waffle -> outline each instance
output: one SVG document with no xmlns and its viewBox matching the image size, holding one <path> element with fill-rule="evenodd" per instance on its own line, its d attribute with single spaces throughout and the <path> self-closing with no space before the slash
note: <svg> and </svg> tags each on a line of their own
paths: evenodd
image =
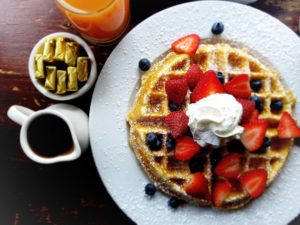
<svg viewBox="0 0 300 225">
<path fill-rule="evenodd" d="M 241 49 L 225 43 L 208 44 L 210 43 L 200 45 L 196 53 L 192 58 L 186 54 L 178 54 L 170 50 L 165 53 L 153 63 L 151 69 L 143 74 L 141 80 L 141 86 L 137 94 L 134 102 L 127 116 L 127 120 L 130 127 L 129 142 L 138 160 L 150 178 L 156 185 L 159 190 L 168 195 L 176 197 L 199 206 L 210 206 L 214 207 L 211 201 L 193 197 L 187 194 L 184 189 L 184 185 L 191 180 L 191 173 L 189 167 L 189 161 L 178 161 L 174 159 L 175 151 L 166 149 L 166 139 L 170 135 L 170 131 L 164 122 L 164 117 L 171 112 L 168 105 L 168 99 L 165 90 L 165 82 L 169 79 L 185 75 L 191 63 L 197 63 L 204 72 L 208 70 L 213 70 L 222 72 L 225 78 L 225 82 L 240 74 L 248 74 L 251 80 L 262 80 L 262 88 L 257 92 L 252 92 L 251 95 L 257 95 L 263 100 L 264 110 L 260 113 L 259 118 L 264 119 L 268 122 L 268 127 L 266 135 L 271 141 L 271 145 L 263 151 L 251 152 L 241 150 L 243 155 L 241 162 L 242 172 L 252 169 L 264 169 L 268 172 L 267 187 L 271 184 L 282 168 L 288 157 L 290 149 L 293 143 L 293 139 L 278 139 L 276 129 L 283 110 L 291 113 L 296 100 L 293 96 L 291 91 L 285 91 L 279 80 L 279 74 L 262 63 L 245 49 Z M 228 145 L 216 150 L 208 148 L 201 149 L 200 154 L 204 163 L 203 174 L 207 179 L 209 184 L 209 190 L 211 191 L 215 181 L 215 176 L 213 173 L 216 158 L 221 158 L 228 154 L 232 149 L 237 151 L 240 147 L 227 147 L 236 143 L 230 142 Z M 233 188 L 223 204 L 219 209 L 237 209 L 247 204 L 252 199 L 238 181 L 232 183 Z M 163 147 L 157 151 L 150 150 L 146 143 L 146 135 L 149 133 L 157 133 L 161 135 L 163 143 Z M 272 100 L 282 100 L 284 107 L 280 112 L 272 112 L 270 105 Z M 189 100 L 190 91 L 188 92 L 181 110 L 186 111 Z"/>
</svg>

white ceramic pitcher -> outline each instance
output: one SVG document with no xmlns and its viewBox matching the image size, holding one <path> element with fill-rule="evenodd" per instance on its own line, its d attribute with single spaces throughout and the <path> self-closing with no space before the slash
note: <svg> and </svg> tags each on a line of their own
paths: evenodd
<svg viewBox="0 0 300 225">
<path fill-rule="evenodd" d="M 88 117 L 85 112 L 78 108 L 74 106 L 66 104 L 57 104 L 49 107 L 45 109 L 37 111 L 33 111 L 25 107 L 17 105 L 14 105 L 10 107 L 7 113 L 8 117 L 15 122 L 21 125 L 20 138 L 20 143 L 23 150 L 26 155 L 31 159 L 36 162 L 44 164 L 48 164 L 65 161 L 69 161 L 77 159 L 89 146 Z M 31 123 L 38 117 L 41 117 L 45 115 L 50 115 L 55 116 L 61 119 L 65 122 L 69 129 L 73 143 L 72 151 L 57 156 L 51 157 L 44 157 L 38 154 L 33 150 L 28 142 L 28 129 Z M 43 129 L 47 129 L 46 127 Z"/>
</svg>

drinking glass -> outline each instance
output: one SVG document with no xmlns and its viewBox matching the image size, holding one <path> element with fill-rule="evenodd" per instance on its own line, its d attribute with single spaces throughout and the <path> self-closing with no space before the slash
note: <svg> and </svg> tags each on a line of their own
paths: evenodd
<svg viewBox="0 0 300 225">
<path fill-rule="evenodd" d="M 129 24 L 130 18 L 130 0 L 55 0 L 58 7 L 61 11 L 75 27 L 79 29 L 83 37 L 89 41 L 95 44 L 108 44 L 113 42 L 117 40 L 126 30 Z"/>
</svg>

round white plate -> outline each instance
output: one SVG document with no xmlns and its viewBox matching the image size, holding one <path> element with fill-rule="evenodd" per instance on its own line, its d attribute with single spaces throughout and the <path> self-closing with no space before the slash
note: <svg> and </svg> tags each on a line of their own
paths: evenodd
<svg viewBox="0 0 300 225">
<path fill-rule="evenodd" d="M 144 187 L 149 181 L 136 159 L 128 143 L 128 129 L 125 119 L 138 87 L 140 74 L 138 63 L 140 59 L 146 57 L 152 61 L 169 48 L 171 43 L 179 37 L 192 33 L 197 33 L 204 38 L 211 37 L 211 27 L 214 22 L 221 21 L 225 24 L 225 30 L 221 37 L 242 43 L 252 49 L 259 52 L 269 60 L 281 74 L 284 82 L 300 100 L 300 40 L 296 34 L 276 19 L 260 11 L 245 5 L 221 1 L 197 1 L 169 8 L 150 17 L 134 28 L 117 46 L 108 59 L 102 70 L 93 94 L 90 112 L 90 132 L 92 152 L 100 175 L 109 193 L 121 209 L 134 221 L 138 224 L 187 224 L 218 225 L 249 224 L 264 225 L 268 224 L 277 225 L 285 225 L 300 213 L 300 151 L 299 147 L 294 147 L 289 160 L 279 177 L 261 197 L 242 209 L 231 212 L 221 212 L 206 208 L 200 208 L 189 205 L 185 205 L 174 211 L 167 206 L 168 197 L 160 193 L 156 193 L 154 197 L 150 199 L 145 196 Z M 300 120 L 299 107 L 296 107 L 294 116 Z"/>
</svg>

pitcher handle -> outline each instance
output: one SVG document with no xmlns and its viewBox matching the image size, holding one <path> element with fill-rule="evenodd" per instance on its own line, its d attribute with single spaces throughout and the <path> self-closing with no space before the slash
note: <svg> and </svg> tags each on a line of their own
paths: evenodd
<svg viewBox="0 0 300 225">
<path fill-rule="evenodd" d="M 14 105 L 10 107 L 7 113 L 8 117 L 13 121 L 19 124 L 20 125 L 22 125 L 34 111 L 25 107 L 17 105 Z"/>
</svg>

